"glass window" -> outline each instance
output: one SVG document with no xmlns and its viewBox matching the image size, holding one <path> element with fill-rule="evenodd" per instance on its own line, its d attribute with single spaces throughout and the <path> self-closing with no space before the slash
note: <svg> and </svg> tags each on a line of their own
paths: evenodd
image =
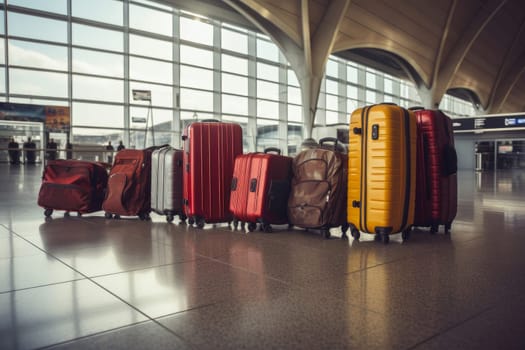
<svg viewBox="0 0 525 350">
<path fill-rule="evenodd" d="M 35 43 L 16 40 L 9 40 L 9 60 L 11 65 L 41 68 L 53 70 L 61 70 L 66 71 L 68 67 L 67 47 L 45 44 Z M 3 39 L 2 41 L 2 54 L 3 52 Z M 3 56 L 1 60 L 3 64 Z"/>
<path fill-rule="evenodd" d="M 348 85 L 347 86 L 347 96 L 354 99 L 358 99 L 358 88 L 356 86 Z"/>
<path fill-rule="evenodd" d="M 248 78 L 229 74 L 225 73 L 222 73 L 221 81 L 222 87 L 222 92 L 243 95 L 248 95 Z"/>
<path fill-rule="evenodd" d="M 189 46 L 185 45 L 180 45 L 180 59 L 181 63 L 185 63 L 202 67 L 213 68 L 213 52 L 209 50 L 202 49 Z"/>
<path fill-rule="evenodd" d="M 130 95 L 132 100 L 132 90 L 147 90 L 151 91 L 151 100 L 153 106 L 166 107 L 173 108 L 173 88 L 169 86 L 142 83 L 134 82 L 130 82 Z M 141 103 L 146 103 L 145 101 Z"/>
<path fill-rule="evenodd" d="M 72 52 L 73 61 L 72 66 L 73 72 L 107 76 L 114 77 L 123 77 L 124 73 L 124 62 L 123 55 L 80 49 L 76 49 L 74 48 Z"/>
<path fill-rule="evenodd" d="M 67 0 L 38 1 L 32 0 L 9 0 L 9 5 L 13 5 L 25 7 L 50 12 L 62 14 L 64 15 L 67 14 Z"/>
<path fill-rule="evenodd" d="M 274 100 L 279 100 L 279 84 L 262 81 L 258 80 L 257 83 L 257 97 L 262 98 Z"/>
<path fill-rule="evenodd" d="M 366 74 L 366 85 L 368 88 L 375 89 L 376 87 L 376 75 L 367 71 Z"/>
<path fill-rule="evenodd" d="M 257 103 L 257 116 L 262 117 L 274 119 L 278 119 L 279 117 L 279 106 L 278 102 L 267 101 L 265 100 L 259 100 L 258 98 Z"/>
<path fill-rule="evenodd" d="M 299 88 L 288 86 L 288 103 L 301 104 L 302 104 L 302 98 L 300 88 Z"/>
<path fill-rule="evenodd" d="M 236 52 L 246 54 L 248 53 L 248 39 L 247 35 L 222 28 L 221 33 L 221 38 L 222 48 Z"/>
<path fill-rule="evenodd" d="M 0 34 L 4 35 L 5 33 L 5 19 L 4 15 L 5 15 L 4 11 L 0 11 Z M 3 1 L 0 1 L 0 3 L 3 3 Z"/>
<path fill-rule="evenodd" d="M 105 127 L 120 128 L 124 127 L 124 110 L 123 106 L 80 102 L 73 102 L 72 107 L 72 126 L 90 126 Z"/>
<path fill-rule="evenodd" d="M 74 23 L 72 25 L 72 41 L 73 45 L 77 45 L 123 52 L 123 33 L 117 31 L 104 29 L 91 26 Z"/>
<path fill-rule="evenodd" d="M 173 113 L 171 110 L 155 108 L 151 109 L 151 111 L 149 107 L 131 106 L 130 109 L 130 125 L 135 128 L 145 128 L 145 123 L 133 123 L 133 117 L 137 117 L 147 119 L 149 114 L 148 127 L 151 127 L 151 123 L 153 119 L 153 125 L 155 125 L 155 130 L 160 129 L 167 131 L 171 130 L 171 123 L 173 119 Z M 157 139 L 156 137 L 156 145 L 160 144 Z M 170 139 L 167 143 L 170 143 Z M 150 136 L 148 134 L 148 139 Z"/>
<path fill-rule="evenodd" d="M 388 79 L 385 79 L 384 82 L 384 91 L 387 93 L 393 93 L 393 89 L 392 80 Z"/>
<path fill-rule="evenodd" d="M 97 100 L 115 102 L 123 102 L 124 96 L 124 86 L 122 80 L 83 76 L 73 75 L 73 98 L 78 99 Z"/>
<path fill-rule="evenodd" d="M 222 94 L 222 112 L 225 113 L 244 115 L 248 114 L 248 97 L 235 96 L 226 94 Z"/>
<path fill-rule="evenodd" d="M 330 59 L 327 61 L 326 70 L 326 75 L 329 76 L 333 77 L 338 78 L 339 75 L 338 70 L 338 62 Z"/>
<path fill-rule="evenodd" d="M 5 78 L 6 74 L 5 73 L 5 69 L 4 67 L 0 67 L 0 93 L 4 93 L 6 92 L 5 85 Z M 4 99 L 1 101 L 5 101 L 5 99 Z"/>
<path fill-rule="evenodd" d="M 228 72 L 246 75 L 248 74 L 248 60 L 244 58 L 240 58 L 226 54 L 222 54 L 221 56 L 222 70 Z"/>
<path fill-rule="evenodd" d="M 160 59 L 171 60 L 173 59 L 173 48 L 172 43 L 167 41 L 154 39 L 138 35 L 130 34 L 130 53 L 133 54 L 152 57 Z"/>
<path fill-rule="evenodd" d="M 163 62 L 147 59 L 134 57 L 130 57 L 130 75 L 131 79 L 168 84 L 172 84 L 173 78 L 173 65 L 169 63 Z"/>
<path fill-rule="evenodd" d="M 279 58 L 279 51 L 276 45 L 271 42 L 257 38 L 257 57 L 272 61 L 278 62 Z"/>
<path fill-rule="evenodd" d="M 357 67 L 351 66 L 347 66 L 347 80 L 355 84 L 358 84 L 358 71 Z"/>
<path fill-rule="evenodd" d="M 181 88 L 180 93 L 180 103 L 181 109 L 191 110 L 193 111 L 197 110 L 202 111 L 213 111 L 213 93 L 211 92 L 194 90 L 190 89 Z"/>
<path fill-rule="evenodd" d="M 184 17 L 180 17 L 180 35 L 181 39 L 199 43 L 207 45 L 213 45 L 213 26 L 207 23 L 198 20 L 194 20 Z"/>
<path fill-rule="evenodd" d="M 333 110 L 338 110 L 338 96 L 329 94 L 327 94 L 326 97 L 326 109 Z"/>
<path fill-rule="evenodd" d="M 101 22 L 104 22 L 116 25 L 123 25 L 123 2 L 115 0 L 72 0 L 72 15 L 75 17 L 79 17 Z M 99 40 L 103 40 L 102 36 Z"/>
<path fill-rule="evenodd" d="M 366 100 L 367 104 L 373 104 L 377 102 L 376 99 L 376 93 L 374 91 L 368 90 L 366 92 Z"/>
<path fill-rule="evenodd" d="M 326 79 L 326 92 L 329 93 L 338 95 L 338 82 L 330 79 Z"/>
<path fill-rule="evenodd" d="M 347 100 L 347 113 L 350 114 L 357 109 L 358 109 L 358 104 L 356 100 L 348 99 Z"/>
<path fill-rule="evenodd" d="M 186 87 L 191 87 L 208 90 L 213 90 L 213 71 L 211 70 L 181 65 L 180 70 L 180 85 Z"/>
<path fill-rule="evenodd" d="M 67 42 L 67 23 L 64 21 L 57 20 L 11 12 L 9 12 L 8 15 L 10 35 L 50 41 L 65 43 Z"/>
<path fill-rule="evenodd" d="M 288 84 L 294 86 L 300 86 L 300 85 L 295 72 L 293 70 L 289 69 L 287 74 Z"/>
<path fill-rule="evenodd" d="M 20 94 L 46 96 L 61 97 L 68 97 L 67 73 L 44 72 L 22 69 L 9 68 L 10 80 L 10 92 L 14 94 Z"/>
<path fill-rule="evenodd" d="M 288 105 L 288 121 L 291 122 L 302 122 L 303 120 L 303 111 L 302 106 L 290 105 Z"/>
<path fill-rule="evenodd" d="M 130 28 L 134 28 L 145 31 L 151 32 L 172 37 L 173 29 L 172 14 L 165 12 L 148 8 L 130 3 L 129 8 L 130 13 L 129 16 L 129 22 Z"/>
<path fill-rule="evenodd" d="M 264 79 L 273 81 L 278 82 L 279 80 L 279 71 L 278 66 L 266 64 L 264 63 L 258 62 L 257 65 L 257 77 L 260 79 Z"/>
<path fill-rule="evenodd" d="M 326 124 L 334 124 L 339 123 L 338 117 L 338 113 L 337 111 L 333 111 L 327 110 L 326 113 Z"/>
</svg>

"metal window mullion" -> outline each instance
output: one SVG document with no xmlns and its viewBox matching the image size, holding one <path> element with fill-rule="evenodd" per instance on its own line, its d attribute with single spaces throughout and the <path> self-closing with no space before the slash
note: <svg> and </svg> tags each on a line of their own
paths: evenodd
<svg viewBox="0 0 525 350">
<path fill-rule="evenodd" d="M 130 92 L 130 63 L 129 30 L 129 0 L 123 2 L 123 43 L 124 65 L 124 82 L 123 86 L 124 90 L 124 111 L 123 115 L 124 121 L 124 137 L 123 144 L 130 146 Z"/>
<path fill-rule="evenodd" d="M 174 11 L 172 24 L 173 26 L 173 44 L 172 48 L 173 52 L 173 86 L 172 90 L 173 96 L 173 111 L 172 130 L 174 131 L 174 135 L 172 135 L 172 145 L 178 145 L 180 149 L 182 145 L 182 124 L 180 102 L 180 16 L 178 12 Z"/>
<path fill-rule="evenodd" d="M 4 52 L 5 66 L 5 83 L 6 101 L 9 102 L 10 98 L 10 80 L 9 57 L 9 42 L 8 21 L 7 0 L 4 9 L 4 23 L 5 43 L 4 41 L 5 48 Z"/>
</svg>

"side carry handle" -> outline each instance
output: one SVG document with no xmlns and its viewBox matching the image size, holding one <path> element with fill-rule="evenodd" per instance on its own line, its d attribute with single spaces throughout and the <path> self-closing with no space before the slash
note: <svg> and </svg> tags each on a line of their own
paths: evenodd
<svg viewBox="0 0 525 350">
<path fill-rule="evenodd" d="M 198 121 L 203 123 L 205 122 L 208 123 L 219 123 L 220 121 L 221 120 L 213 119 L 205 119 Z"/>
<path fill-rule="evenodd" d="M 264 149 L 264 153 L 268 153 L 272 152 L 277 154 L 279 155 L 281 154 L 281 150 L 279 148 L 273 147 L 269 147 Z"/>
<path fill-rule="evenodd" d="M 422 106 L 411 106 L 413 107 L 409 107 L 408 110 L 411 111 L 425 110 L 426 109 Z"/>
</svg>

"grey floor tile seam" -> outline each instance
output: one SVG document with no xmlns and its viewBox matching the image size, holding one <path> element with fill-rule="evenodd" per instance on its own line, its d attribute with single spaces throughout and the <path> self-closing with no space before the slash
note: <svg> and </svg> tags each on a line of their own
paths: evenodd
<svg viewBox="0 0 525 350">
<path fill-rule="evenodd" d="M 190 342 L 174 332 L 170 329 L 159 322 L 154 318 L 150 316 L 142 310 L 131 304 L 96 281 L 65 262 L 61 259 L 48 252 L 37 246 L 32 242 L 14 232 L 12 233 L 42 251 L 47 255 L 52 257 L 63 264 L 68 267 L 75 272 L 84 277 L 85 278 L 77 280 L 88 280 L 96 286 L 113 296 L 115 298 L 134 310 L 146 318 L 146 319 L 154 322 L 161 327 L 173 334 L 177 337 L 181 339 L 185 344 Z M 68 282 L 55 283 L 55 284 L 68 283 Z M 143 270 L 142 268 L 137 270 Z M 26 289 L 31 289 L 30 287 Z"/>
<path fill-rule="evenodd" d="M 411 350 L 417 348 L 417 347 L 426 343 L 464 324 L 469 321 L 474 319 L 495 308 L 496 308 L 496 305 L 491 305 L 474 314 L 443 329 L 439 330 L 433 335 L 419 342 L 411 347 L 410 347 L 405 350 Z M 461 338 L 463 340 L 467 341 L 469 339 Z"/>
<path fill-rule="evenodd" d="M 25 291 L 33 289 L 42 288 L 63 284 L 80 281 L 87 280 L 85 279 L 87 278 L 83 277 L 81 278 L 73 279 L 64 281 L 49 283 L 28 287 L 19 288 L 12 290 L 0 292 L 0 295 L 12 293 L 16 293 L 18 292 Z"/>
<path fill-rule="evenodd" d="M 292 284 L 288 282 L 266 274 L 260 274 L 238 266 L 235 266 L 226 262 L 213 257 L 210 257 L 196 253 L 196 254 L 200 256 L 204 259 L 227 266 L 233 269 L 251 274 L 256 276 L 260 276 L 268 279 L 282 284 L 286 286 L 292 286 Z M 224 254 L 226 255 L 220 255 L 219 257 L 225 256 L 229 254 Z"/>
</svg>

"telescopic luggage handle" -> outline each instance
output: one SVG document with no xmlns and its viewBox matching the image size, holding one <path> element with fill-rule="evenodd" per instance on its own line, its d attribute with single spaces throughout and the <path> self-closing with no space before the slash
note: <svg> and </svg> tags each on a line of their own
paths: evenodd
<svg viewBox="0 0 525 350">
<path fill-rule="evenodd" d="M 279 148 L 273 147 L 269 147 L 264 149 L 264 153 L 268 153 L 273 152 L 278 154 L 279 155 L 281 154 L 281 150 Z"/>
<path fill-rule="evenodd" d="M 219 123 L 220 121 L 216 119 L 205 119 L 198 122 L 202 122 L 205 123 L 203 122 L 214 123 Z"/>
<path fill-rule="evenodd" d="M 334 147 L 337 146 L 338 142 L 338 139 L 334 137 L 324 137 L 326 138 L 322 138 L 319 140 L 319 144 L 322 145 L 327 142 L 331 142 L 334 143 Z"/>
</svg>

